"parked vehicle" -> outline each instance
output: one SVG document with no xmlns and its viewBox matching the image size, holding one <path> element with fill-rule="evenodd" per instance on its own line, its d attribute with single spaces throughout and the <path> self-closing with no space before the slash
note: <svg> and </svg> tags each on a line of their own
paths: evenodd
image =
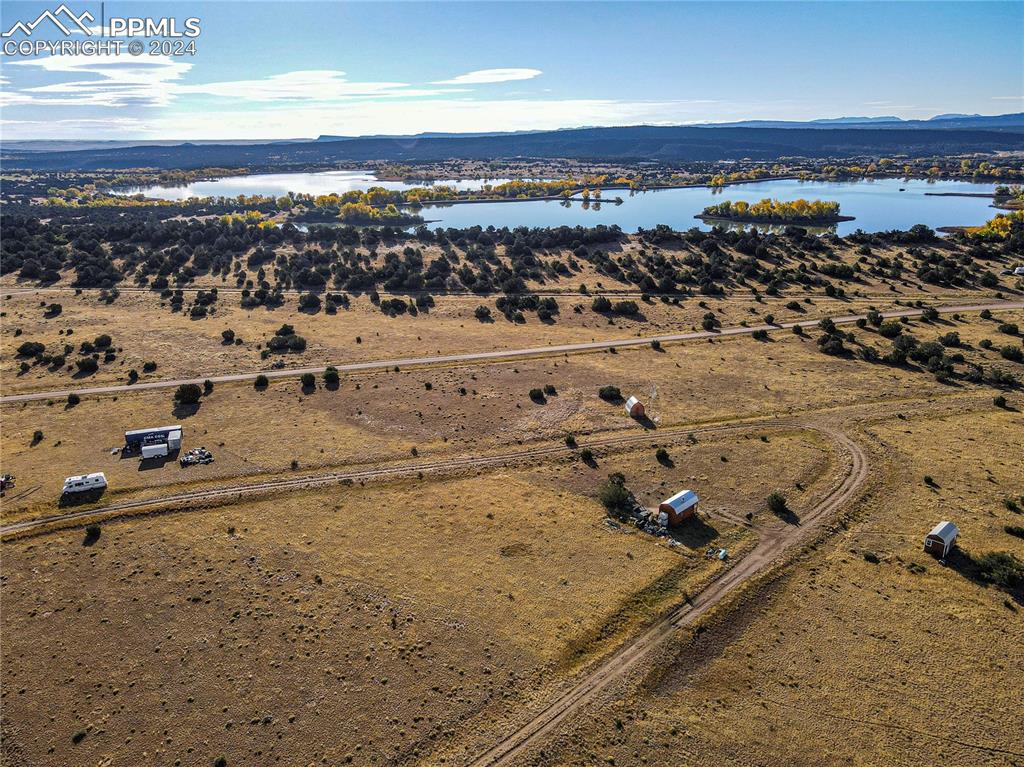
<svg viewBox="0 0 1024 767">
<path fill-rule="evenodd" d="M 107 480 L 104 473 L 100 472 L 93 473 L 76 476 L 72 476 L 65 479 L 62 494 L 72 494 L 82 492 L 86 492 L 94 490 L 103 489 L 107 487 Z"/>
</svg>

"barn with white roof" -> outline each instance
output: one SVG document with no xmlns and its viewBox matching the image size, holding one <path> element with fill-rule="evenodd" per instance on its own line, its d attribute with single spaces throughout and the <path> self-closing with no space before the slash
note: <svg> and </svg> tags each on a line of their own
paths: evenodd
<svg viewBox="0 0 1024 767">
<path fill-rule="evenodd" d="M 625 409 L 629 416 L 638 419 L 645 417 L 645 408 L 642 402 L 635 396 L 631 396 L 625 403 Z"/>
<path fill-rule="evenodd" d="M 669 525 L 675 525 L 696 513 L 699 500 L 697 493 L 691 490 L 683 490 L 664 501 L 659 505 L 658 512 L 665 512 L 668 516 Z"/>
<path fill-rule="evenodd" d="M 946 557 L 955 544 L 960 532 L 954 523 L 947 521 L 943 521 L 936 525 L 925 538 L 924 547 L 925 551 L 941 559 Z"/>
</svg>

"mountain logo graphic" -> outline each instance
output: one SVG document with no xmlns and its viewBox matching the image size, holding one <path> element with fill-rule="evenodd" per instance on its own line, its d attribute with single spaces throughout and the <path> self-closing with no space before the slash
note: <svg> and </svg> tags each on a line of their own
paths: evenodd
<svg viewBox="0 0 1024 767">
<path fill-rule="evenodd" d="M 54 25 L 66 36 L 70 36 L 75 31 L 79 31 L 87 35 L 92 35 L 92 31 L 86 24 L 95 21 L 94 16 L 87 11 L 78 16 L 71 12 L 67 5 L 63 3 L 53 11 L 45 10 L 33 21 L 28 23 L 19 20 L 8 30 L 1 34 L 3 38 L 11 37 L 20 30 L 25 36 L 31 36 L 36 27 L 45 20 L 49 20 Z"/>
</svg>

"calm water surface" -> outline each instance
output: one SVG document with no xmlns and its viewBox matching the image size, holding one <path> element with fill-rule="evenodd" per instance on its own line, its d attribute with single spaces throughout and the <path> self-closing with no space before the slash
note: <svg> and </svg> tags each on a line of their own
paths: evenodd
<svg viewBox="0 0 1024 767">
<path fill-rule="evenodd" d="M 868 231 L 906 229 L 918 223 L 932 227 L 982 224 L 996 212 L 991 206 L 991 199 L 956 196 L 930 196 L 941 193 L 992 194 L 996 185 L 965 182 L 886 179 L 837 182 L 768 181 L 739 185 L 717 190 L 699 187 L 631 193 L 627 190 L 603 190 L 603 203 L 586 207 L 577 199 L 567 205 L 559 201 L 490 202 L 426 207 L 421 214 L 435 226 L 466 227 L 475 225 L 500 227 L 616 224 L 626 231 L 666 224 L 677 229 L 709 226 L 693 217 L 708 205 L 726 200 L 751 202 L 768 197 L 781 200 L 822 199 L 839 201 L 842 214 L 856 217 L 854 221 L 840 223 L 831 230 L 845 235 L 859 228 Z M 333 171 L 315 173 L 265 174 L 195 183 L 180 187 L 154 187 L 142 190 L 148 195 L 168 199 L 184 199 L 192 196 L 282 195 L 290 191 L 321 194 L 382 186 L 392 190 L 421 185 L 379 181 L 370 173 L 354 171 Z M 470 179 L 457 181 L 437 181 L 463 189 L 479 189 L 484 183 L 499 184 L 506 179 Z M 615 196 L 624 200 L 619 206 L 611 202 Z"/>
<path fill-rule="evenodd" d="M 147 196 L 167 200 L 183 200 L 192 197 L 254 195 L 282 196 L 290 192 L 317 195 L 359 190 L 363 191 L 371 187 L 381 187 L 391 190 L 402 190 L 434 184 L 451 186 L 461 190 L 478 189 L 485 184 L 499 185 L 509 179 L 480 179 L 440 180 L 429 183 L 424 182 L 380 181 L 370 172 L 342 170 L 325 172 L 261 174 L 223 178 L 218 180 L 195 182 L 180 186 L 156 186 L 125 189 L 123 193 L 130 194 L 141 192 Z"/>
<path fill-rule="evenodd" d="M 840 203 L 842 214 L 856 217 L 854 221 L 840 223 L 830 230 L 845 235 L 859 228 L 868 231 L 904 229 L 920 223 L 931 227 L 981 224 L 996 213 L 988 198 L 928 196 L 925 192 L 937 193 L 960 192 L 992 194 L 996 184 L 887 180 L 832 182 L 770 181 L 727 187 L 719 191 L 706 188 L 687 188 L 634 193 L 603 190 L 604 202 L 588 209 L 576 200 L 566 207 L 558 201 L 533 201 L 514 203 L 482 203 L 424 208 L 422 215 L 443 225 L 457 228 L 475 225 L 514 226 L 536 226 L 618 224 L 625 232 L 665 224 L 677 229 L 710 226 L 693 217 L 707 206 L 725 200 L 744 200 L 751 202 L 768 197 L 781 200 L 794 200 L 799 198 L 835 200 Z M 617 206 L 607 200 L 620 195 L 624 202 Z"/>
</svg>

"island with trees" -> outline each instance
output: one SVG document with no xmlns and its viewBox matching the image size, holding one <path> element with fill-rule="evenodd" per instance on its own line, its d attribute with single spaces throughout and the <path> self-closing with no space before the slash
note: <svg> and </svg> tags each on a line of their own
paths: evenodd
<svg viewBox="0 0 1024 767">
<path fill-rule="evenodd" d="M 727 201 L 706 207 L 697 217 L 703 220 L 720 220 L 743 223 L 826 225 L 844 221 L 852 221 L 853 217 L 840 215 L 840 203 L 832 201 L 798 199 L 793 201 L 779 201 L 766 198 L 754 203 L 743 201 Z"/>
<path fill-rule="evenodd" d="M 1024 186 L 1018 185 L 1000 185 L 996 187 L 994 194 L 994 207 L 1011 210 L 1020 210 L 1024 209 Z"/>
</svg>

